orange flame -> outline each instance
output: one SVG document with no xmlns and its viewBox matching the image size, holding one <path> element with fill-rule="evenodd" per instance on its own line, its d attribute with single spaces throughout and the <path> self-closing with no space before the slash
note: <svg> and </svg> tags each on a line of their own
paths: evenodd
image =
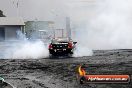
<svg viewBox="0 0 132 88">
<path fill-rule="evenodd" d="M 80 65 L 78 68 L 79 75 L 82 76 L 86 75 L 86 71 L 82 68 L 81 67 Z"/>
</svg>

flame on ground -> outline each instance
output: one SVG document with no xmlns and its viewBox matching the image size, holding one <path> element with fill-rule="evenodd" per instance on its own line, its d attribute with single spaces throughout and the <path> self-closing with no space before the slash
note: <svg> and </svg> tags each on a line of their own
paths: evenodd
<svg viewBox="0 0 132 88">
<path fill-rule="evenodd" d="M 81 76 L 85 76 L 86 75 L 86 71 L 81 67 L 83 66 L 79 66 L 78 69 L 79 75 Z"/>
</svg>

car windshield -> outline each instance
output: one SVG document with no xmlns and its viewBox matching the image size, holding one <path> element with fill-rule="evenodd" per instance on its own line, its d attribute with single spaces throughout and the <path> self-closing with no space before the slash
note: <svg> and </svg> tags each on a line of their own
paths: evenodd
<svg viewBox="0 0 132 88">
<path fill-rule="evenodd" d="M 54 39 L 53 38 L 52 43 L 61 43 L 64 42 L 62 43 L 69 42 L 69 39 L 67 38 L 56 38 L 58 39 Z"/>
</svg>

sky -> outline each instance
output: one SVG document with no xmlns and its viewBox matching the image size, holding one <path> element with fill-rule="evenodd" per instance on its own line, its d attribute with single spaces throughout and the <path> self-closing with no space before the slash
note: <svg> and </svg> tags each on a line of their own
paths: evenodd
<svg viewBox="0 0 132 88">
<path fill-rule="evenodd" d="M 86 7 L 91 8 L 92 6 L 91 2 L 96 1 L 94 0 L 0 0 L 0 9 L 3 10 L 4 14 L 9 17 L 17 17 L 15 16 L 23 17 L 25 21 L 30 20 L 37 20 L 52 21 L 56 21 L 54 22 L 58 23 L 58 27 L 64 27 L 65 22 L 65 18 L 68 17 L 70 17 L 71 14 L 75 12 L 75 13 L 79 14 L 76 12 L 80 11 L 80 13 L 85 14 L 84 7 Z M 17 2 L 19 2 L 19 5 L 17 9 L 17 6 Z M 78 11 L 75 10 L 79 9 L 78 10 Z M 89 9 L 89 10 L 93 11 L 90 9 Z"/>
</svg>

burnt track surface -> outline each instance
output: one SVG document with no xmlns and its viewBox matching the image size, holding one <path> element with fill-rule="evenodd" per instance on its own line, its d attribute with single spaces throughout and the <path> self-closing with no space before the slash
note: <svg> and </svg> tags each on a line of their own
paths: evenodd
<svg viewBox="0 0 132 88">
<path fill-rule="evenodd" d="M 7 81 L 15 86 L 15 87 L 20 88 L 132 88 L 132 82 L 131 82 L 128 84 L 87 84 L 81 85 L 77 82 L 76 77 L 76 67 L 81 64 L 87 66 L 87 72 L 90 74 L 130 74 L 132 80 L 132 50 L 108 50 L 106 51 L 94 51 L 94 55 L 92 56 L 85 57 L 71 58 L 63 58 L 65 57 L 50 59 L 47 58 L 43 59 L 24 59 L 26 60 L 18 59 L 1 59 L 0 62 L 0 75 Z"/>
</svg>

